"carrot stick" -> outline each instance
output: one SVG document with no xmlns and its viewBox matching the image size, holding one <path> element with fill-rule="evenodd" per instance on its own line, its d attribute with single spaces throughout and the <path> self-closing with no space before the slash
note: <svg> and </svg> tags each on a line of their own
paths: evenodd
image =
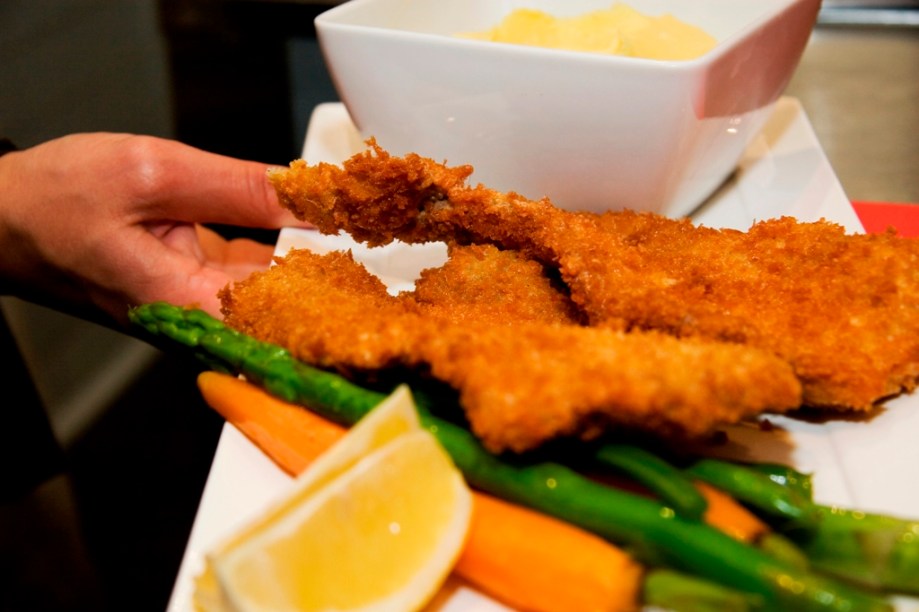
<svg viewBox="0 0 919 612">
<path fill-rule="evenodd" d="M 591 533 L 554 518 L 474 491 L 473 516 L 465 547 L 455 568 L 455 573 L 492 596 L 517 609 L 544 612 L 575 610 L 636 610 L 642 569 L 626 553 Z M 202 372 L 198 378 L 198 386 L 206 402 L 229 422 L 238 428 L 286 472 L 296 475 L 344 435 L 345 429 L 299 406 L 285 402 L 238 378 L 215 372 Z"/>
<path fill-rule="evenodd" d="M 768 525 L 731 497 L 720 490 L 700 481 L 694 481 L 695 485 L 705 498 L 707 502 L 707 507 L 703 519 L 710 525 L 717 528 L 736 539 L 749 543 L 755 541 L 769 530 Z"/>
<path fill-rule="evenodd" d="M 257 387 L 238 378 L 212 371 L 199 373 L 197 381 L 200 392 L 208 404 L 238 429 L 273 460 L 278 466 L 290 475 L 297 475 L 345 434 L 346 429 L 298 406 L 280 400 Z"/>
<path fill-rule="evenodd" d="M 486 592 L 522 610 L 569 610 L 590 611 L 635 609 L 642 570 L 628 555 L 599 537 L 551 517 L 484 494 L 477 494 L 474 501 L 472 521 L 466 547 L 454 568 L 457 573 Z"/>
</svg>

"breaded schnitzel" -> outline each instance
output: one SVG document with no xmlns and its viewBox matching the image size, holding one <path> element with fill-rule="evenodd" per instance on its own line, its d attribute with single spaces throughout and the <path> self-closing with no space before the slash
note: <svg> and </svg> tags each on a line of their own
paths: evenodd
<svg viewBox="0 0 919 612">
<path fill-rule="evenodd" d="M 493 451 L 527 451 L 550 439 L 571 434 L 590 438 L 609 428 L 646 431 L 663 436 L 702 436 L 724 424 L 734 423 L 765 411 L 782 411 L 800 404 L 800 386 L 786 363 L 770 354 L 747 347 L 701 340 L 685 341 L 655 333 L 632 333 L 580 326 L 569 317 L 567 297 L 554 288 L 540 265 L 514 254 L 491 248 L 451 249 L 451 261 L 443 268 L 425 272 L 417 294 L 389 295 L 382 283 L 345 253 L 315 254 L 305 250 L 293 251 L 270 268 L 220 292 L 227 325 L 260 339 L 286 346 L 294 355 L 312 364 L 353 372 L 399 366 L 420 368 L 457 389 L 473 432 Z M 518 289 L 486 289 L 502 279 L 514 279 Z M 528 307 L 517 303 L 518 298 L 528 300 Z"/>
<path fill-rule="evenodd" d="M 354 262 L 350 253 L 333 252 L 321 257 L 305 250 L 291 251 L 286 259 L 266 272 L 253 274 L 249 279 L 222 290 L 219 294 L 227 325 L 265 341 L 285 347 L 305 362 L 329 369 L 354 370 L 373 370 L 391 367 L 401 362 L 401 356 L 412 350 L 416 336 L 408 330 L 413 322 L 402 303 L 389 294 L 382 281 Z"/>
<path fill-rule="evenodd" d="M 476 245 L 461 247 L 454 245 L 449 248 L 449 258 L 442 267 L 424 270 L 415 284 L 414 291 L 406 296 L 408 303 L 419 305 L 423 314 L 437 316 L 456 323 L 468 323 L 476 326 L 483 322 L 507 324 L 517 322 L 536 322 L 566 324 L 580 324 L 583 318 L 560 281 L 549 277 L 541 263 L 526 258 L 516 251 L 501 251 L 492 245 Z"/>
<path fill-rule="evenodd" d="M 372 143 L 371 149 L 348 160 L 342 167 L 325 164 L 311 167 L 300 161 L 270 174 L 283 205 L 326 232 L 342 230 L 370 244 L 383 244 L 397 238 L 407 242 L 442 240 L 459 244 L 486 243 L 517 251 L 558 270 L 574 301 L 592 326 L 660 331 L 680 337 L 700 337 L 759 347 L 788 361 L 803 385 L 805 405 L 869 411 L 878 400 L 916 387 L 919 364 L 919 242 L 894 235 L 846 235 L 841 227 L 827 222 L 803 223 L 787 218 L 759 222 L 746 232 L 698 227 L 688 221 L 627 212 L 598 215 L 562 211 L 546 200 L 530 201 L 518 195 L 465 185 L 473 169 L 467 166 L 452 168 L 412 154 L 397 159 Z"/>
</svg>

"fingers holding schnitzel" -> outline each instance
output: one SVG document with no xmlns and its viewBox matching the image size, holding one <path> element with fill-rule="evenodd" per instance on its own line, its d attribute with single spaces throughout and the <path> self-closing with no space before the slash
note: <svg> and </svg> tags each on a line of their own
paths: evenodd
<svg viewBox="0 0 919 612">
<path fill-rule="evenodd" d="M 413 226 L 425 227 L 419 217 L 422 213 L 422 204 L 439 202 L 453 187 L 463 184 L 472 171 L 470 166 L 451 168 L 416 155 L 409 155 L 403 158 L 393 157 L 374 144 L 369 150 L 347 161 L 344 169 L 325 162 L 311 167 L 302 160 L 294 161 L 289 168 L 273 168 L 268 175 L 283 205 L 301 219 L 312 218 L 312 223 L 324 233 L 335 233 L 344 227 L 355 239 L 373 246 L 387 244 L 397 236 L 409 241 Z"/>
</svg>

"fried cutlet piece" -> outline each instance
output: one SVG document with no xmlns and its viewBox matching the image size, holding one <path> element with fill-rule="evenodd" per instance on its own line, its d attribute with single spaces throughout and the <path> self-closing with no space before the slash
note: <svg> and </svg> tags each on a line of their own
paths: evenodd
<svg viewBox="0 0 919 612">
<path fill-rule="evenodd" d="M 772 355 L 744 346 L 698 340 L 683 340 L 654 332 L 628 333 L 602 328 L 524 323 L 513 326 L 490 325 L 472 330 L 458 327 L 428 338 L 424 354 L 433 375 L 459 390 L 462 404 L 473 431 L 490 450 L 526 451 L 547 440 L 569 435 L 590 439 L 609 429 L 645 432 L 663 438 L 695 438 L 710 434 L 720 426 L 739 422 L 768 411 L 779 412 L 799 406 L 801 389 L 788 364 Z"/>
<path fill-rule="evenodd" d="M 414 154 L 394 158 L 374 143 L 370 149 L 347 160 L 342 167 L 325 163 L 309 166 L 303 159 L 292 162 L 289 168 L 273 168 L 268 176 L 276 190 L 281 204 L 302 219 L 307 219 L 322 232 L 332 234 L 344 230 L 357 240 L 372 246 L 388 244 L 397 238 L 408 243 L 443 241 L 457 244 L 490 243 L 507 250 L 520 250 L 530 257 L 553 266 L 557 265 L 551 239 L 570 231 L 576 236 L 593 230 L 594 218 L 588 215 L 561 214 L 547 201 L 532 202 L 515 193 L 499 193 L 480 186 L 471 189 L 464 183 L 472 172 L 472 166 L 449 167 Z M 587 228 L 577 227 L 582 220 Z"/>
<path fill-rule="evenodd" d="M 342 230 L 375 245 L 397 238 L 410 243 L 437 240 L 460 243 L 488 243 L 515 250 L 557 269 L 590 324 L 621 329 L 656 329 L 680 336 L 698 336 L 756 346 L 779 355 L 791 364 L 804 387 L 804 403 L 816 407 L 869 411 L 879 399 L 915 388 L 919 367 L 919 253 L 918 241 L 893 235 L 846 235 L 840 227 L 829 222 L 799 223 L 789 218 L 760 222 L 746 232 L 698 227 L 688 221 L 627 212 L 598 215 L 561 211 L 546 200 L 530 201 L 514 193 L 502 193 L 465 183 L 472 170 L 467 166 L 452 169 L 414 154 L 396 159 L 372 143 L 371 149 L 348 160 L 342 167 L 295 162 L 289 169 L 276 171 L 270 176 L 284 206 L 326 231 Z"/>
<path fill-rule="evenodd" d="M 801 389 L 786 362 L 748 347 L 702 341 L 686 342 L 656 334 L 626 334 L 607 329 L 589 328 L 529 314 L 502 322 L 491 311 L 477 318 L 466 300 L 463 318 L 447 314 L 449 299 L 445 284 L 438 289 L 436 303 L 407 304 L 408 296 L 390 296 L 381 284 L 347 254 L 316 255 L 307 251 L 293 251 L 271 268 L 223 290 L 220 295 L 227 324 L 256 338 L 280 344 L 308 363 L 348 371 L 399 365 L 421 368 L 457 389 L 473 430 L 493 452 L 531 450 L 547 440 L 565 435 L 591 436 L 610 427 L 623 427 L 666 435 L 697 436 L 766 411 L 782 411 L 799 405 Z M 485 259 L 507 260 L 495 252 L 485 254 Z M 496 270 L 495 266 L 484 265 L 478 271 Z"/>
<path fill-rule="evenodd" d="M 276 258 L 276 265 L 222 290 L 219 294 L 227 325 L 265 341 L 287 347 L 300 359 L 323 368 L 347 370 L 371 370 L 387 368 L 401 361 L 402 355 L 411 350 L 416 335 L 403 327 L 409 323 L 404 305 L 390 295 L 382 281 L 353 260 L 351 253 L 334 252 L 321 256 L 304 249 L 293 249 L 283 258 Z"/>
<path fill-rule="evenodd" d="M 524 257 L 518 251 L 502 251 L 491 245 L 452 246 L 448 250 L 448 261 L 441 267 L 424 270 L 415 284 L 414 291 L 406 295 L 407 299 L 424 314 L 438 316 L 455 323 L 471 322 L 477 324 L 487 321 L 504 324 L 521 321 L 578 325 L 582 320 L 579 311 L 567 294 L 567 288 L 556 278 L 550 276 L 542 264 Z"/>
<path fill-rule="evenodd" d="M 576 296 L 592 295 L 585 307 L 592 321 L 613 315 L 636 327 L 660 329 L 680 336 L 697 335 L 767 348 L 792 363 L 805 388 L 805 402 L 813 406 L 839 406 L 868 411 L 877 400 L 915 388 L 919 368 L 919 242 L 890 234 L 872 235 L 847 235 L 843 227 L 826 222 L 800 223 L 788 217 L 755 223 L 747 232 L 696 227 L 687 220 L 674 220 L 648 214 L 625 213 L 603 216 L 600 224 L 642 254 L 642 264 L 616 267 L 616 287 L 600 286 L 592 279 L 608 275 L 609 266 L 584 258 L 567 259 L 568 282 Z"/>
</svg>

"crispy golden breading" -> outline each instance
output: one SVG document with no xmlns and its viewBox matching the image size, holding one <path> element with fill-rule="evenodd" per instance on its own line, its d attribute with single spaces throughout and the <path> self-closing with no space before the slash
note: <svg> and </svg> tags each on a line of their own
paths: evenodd
<svg viewBox="0 0 919 612">
<path fill-rule="evenodd" d="M 488 325 L 474 329 L 455 327 L 448 330 L 427 328 L 431 332 L 422 352 L 434 376 L 457 388 L 473 432 L 492 450 L 524 451 L 553 438 L 576 435 L 589 439 L 610 428 L 640 431 L 663 437 L 697 437 L 712 433 L 721 425 L 736 423 L 766 411 L 781 412 L 800 403 L 800 386 L 787 364 L 774 356 L 745 346 L 698 340 L 686 341 L 653 332 L 626 333 L 604 328 L 524 323 L 512 326 Z"/>
<path fill-rule="evenodd" d="M 517 251 L 501 251 L 492 245 L 454 246 L 449 247 L 449 259 L 442 267 L 424 270 L 407 299 L 419 307 L 424 314 L 435 315 L 457 323 L 479 323 L 486 321 L 505 324 L 517 321 L 569 324 L 578 324 L 581 320 L 580 312 L 567 295 L 567 290 L 560 282 L 549 277 L 541 263 L 525 258 Z"/>
<path fill-rule="evenodd" d="M 321 257 L 307 250 L 292 250 L 284 259 L 276 259 L 277 265 L 219 292 L 227 325 L 240 331 L 285 347 L 306 362 L 326 368 L 369 370 L 389 367 L 400 362 L 401 356 L 412 347 L 415 336 L 404 329 L 406 309 L 390 295 L 380 280 L 354 261 L 350 253 L 333 252 Z"/>
<path fill-rule="evenodd" d="M 616 266 L 616 287 L 598 286 L 593 279 L 610 274 L 610 265 L 585 259 L 569 260 L 566 278 L 575 296 L 590 296 L 591 302 L 582 301 L 592 321 L 615 316 L 636 327 L 660 329 L 680 336 L 697 335 L 754 345 L 771 350 L 791 362 L 804 386 L 806 404 L 867 410 L 880 398 L 915 389 L 919 363 L 919 242 L 893 235 L 847 235 L 842 227 L 827 222 L 799 223 L 789 217 L 756 223 L 746 232 L 695 228 L 689 221 L 626 213 L 603 217 L 604 230 L 614 232 L 642 256 L 640 264 Z"/>
<path fill-rule="evenodd" d="M 382 285 L 347 254 L 316 255 L 308 251 L 293 251 L 271 268 L 222 291 L 221 297 L 227 324 L 252 336 L 287 347 L 295 356 L 314 364 L 346 370 L 373 369 L 395 366 L 420 367 L 457 389 L 473 430 L 492 451 L 526 451 L 561 435 L 593 436 L 608 428 L 623 427 L 665 435 L 698 436 L 768 410 L 781 411 L 799 405 L 801 388 L 785 361 L 747 347 L 703 341 L 687 341 L 652 333 L 624 333 L 607 329 L 582 327 L 565 320 L 563 305 L 546 285 L 523 293 L 541 298 L 548 307 L 532 310 L 508 308 L 503 321 L 494 307 L 477 310 L 474 284 L 487 287 L 516 269 L 522 278 L 546 280 L 539 265 L 493 249 L 454 249 L 446 269 L 427 272 L 422 283 L 425 300 L 414 301 L 411 295 L 390 296 Z M 460 267 L 468 256 L 473 258 L 475 274 L 462 274 Z M 457 300 L 451 299 L 448 282 L 459 278 Z M 461 315 L 449 312 L 449 303 L 458 302 Z"/>
<path fill-rule="evenodd" d="M 558 270 L 572 297 L 591 325 L 622 329 L 656 329 L 679 337 L 697 336 L 760 347 L 789 361 L 803 385 L 806 405 L 869 411 L 879 399 L 916 387 L 919 362 L 919 242 L 892 235 L 846 235 L 841 227 L 828 222 L 800 223 L 788 218 L 759 222 L 746 232 L 697 227 L 688 221 L 628 212 L 597 215 L 559 211 L 548 200 L 529 201 L 518 195 L 465 185 L 470 167 L 452 169 L 416 155 L 394 158 L 375 145 L 340 166 L 296 164 L 271 176 L 283 204 L 300 217 L 318 224 L 323 231 L 344 231 L 375 245 L 397 238 L 407 242 L 442 240 L 463 244 L 488 243 L 518 251 Z"/>
</svg>

